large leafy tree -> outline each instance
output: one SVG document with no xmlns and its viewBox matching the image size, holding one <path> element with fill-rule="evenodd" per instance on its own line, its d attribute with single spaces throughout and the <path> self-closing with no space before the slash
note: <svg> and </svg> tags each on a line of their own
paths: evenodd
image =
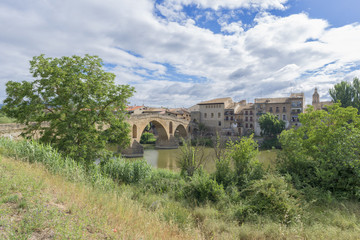
<svg viewBox="0 0 360 240">
<path fill-rule="evenodd" d="M 263 114 L 259 119 L 259 123 L 261 130 L 261 134 L 271 138 L 273 138 L 275 137 L 282 132 L 285 128 L 285 122 L 281 120 L 278 119 L 278 117 L 270 113 L 265 113 L 267 114 Z"/>
<path fill-rule="evenodd" d="M 355 108 L 360 109 L 360 82 L 358 78 L 354 78 L 352 83 L 346 82 L 348 81 L 343 81 L 339 83 L 334 85 L 334 88 L 328 90 L 333 102 L 340 102 L 342 107 L 346 107 L 351 106 Z"/>
<path fill-rule="evenodd" d="M 128 98 L 132 96 L 134 89 L 127 85 L 118 85 L 114 84 L 115 75 L 104 71 L 102 65 L 102 61 L 99 57 L 86 55 L 82 57 L 78 56 L 55 58 L 45 58 L 43 54 L 33 58 L 30 62 L 30 71 L 35 80 L 31 82 L 26 81 L 20 82 L 9 81 L 6 85 L 7 97 L 4 101 L 5 105 L 2 110 L 6 115 L 27 126 L 23 133 L 24 137 L 31 137 L 38 133 L 39 141 L 50 144 L 66 155 L 72 157 L 77 160 L 89 163 L 99 157 L 107 142 L 111 141 L 125 147 L 129 142 L 128 134 L 130 130 L 128 124 L 124 121 L 126 117 L 125 110 Z"/>
<path fill-rule="evenodd" d="M 319 187 L 326 191 L 330 191 L 342 197 L 356 197 L 360 199 L 360 117 L 357 113 L 357 109 L 352 107 L 342 108 L 339 103 L 328 107 L 328 111 L 321 110 L 315 111 L 313 107 L 309 107 L 306 113 L 299 116 L 301 126 L 297 129 L 292 129 L 281 133 L 280 140 L 283 149 L 277 162 L 277 166 L 282 173 L 291 175 L 295 185 L 299 188 L 309 187 Z"/>
</svg>

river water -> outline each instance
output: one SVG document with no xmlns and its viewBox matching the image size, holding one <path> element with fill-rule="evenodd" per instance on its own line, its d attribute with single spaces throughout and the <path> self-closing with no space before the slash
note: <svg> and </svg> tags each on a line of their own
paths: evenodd
<svg viewBox="0 0 360 240">
<path fill-rule="evenodd" d="M 157 149 L 152 145 L 144 145 L 144 155 L 143 159 L 144 159 L 152 166 L 156 168 L 160 168 L 174 170 L 176 171 L 180 169 L 177 166 L 177 161 L 181 153 L 180 149 Z M 258 157 L 259 161 L 263 163 L 265 167 L 269 166 L 274 164 L 276 159 L 277 153 L 278 150 L 266 150 L 264 151 L 260 151 Z M 209 172 L 213 172 L 215 169 L 215 156 L 213 148 L 205 148 L 204 155 L 206 160 L 203 168 Z M 117 147 L 115 146 L 109 146 L 109 150 L 112 150 L 116 151 Z"/>
</svg>

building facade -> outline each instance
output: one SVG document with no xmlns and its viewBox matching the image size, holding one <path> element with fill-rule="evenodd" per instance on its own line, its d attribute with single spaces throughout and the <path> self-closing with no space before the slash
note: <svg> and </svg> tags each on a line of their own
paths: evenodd
<svg viewBox="0 0 360 240">
<path fill-rule="evenodd" d="M 300 126 L 299 119 L 299 114 L 304 112 L 305 106 L 305 100 L 304 93 L 292 93 L 289 97 L 277 98 L 259 98 L 255 99 L 255 106 L 254 106 L 256 114 L 254 132 L 255 130 L 255 135 L 260 135 L 261 131 L 259 121 L 260 116 L 266 113 L 270 113 L 276 115 L 277 117 L 285 122 L 285 128 L 288 129 L 294 126 Z"/>
</svg>

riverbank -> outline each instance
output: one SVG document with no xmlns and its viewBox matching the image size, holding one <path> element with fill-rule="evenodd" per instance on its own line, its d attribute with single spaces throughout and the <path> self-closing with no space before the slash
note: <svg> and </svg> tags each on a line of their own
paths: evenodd
<svg viewBox="0 0 360 240">
<path fill-rule="evenodd" d="M 87 172 L 70 159 L 61 159 L 58 154 L 49 147 L 23 142 L 18 143 L 3 141 L 1 147 L 3 155 L 13 156 L 20 160 L 5 158 L 0 162 L 1 196 L 0 204 L 1 213 L 0 232 L 17 239 L 28 238 L 38 234 L 53 234 L 59 238 L 91 238 L 96 239 L 104 237 L 120 239 L 280 239 L 357 239 L 360 231 L 360 204 L 356 201 L 339 201 L 326 194 L 312 199 L 305 199 L 300 193 L 296 193 L 297 205 L 292 206 L 298 209 L 291 219 L 285 214 L 283 220 L 274 219 L 269 215 L 265 215 L 254 212 L 245 212 L 246 202 L 240 199 L 236 191 L 226 192 L 226 196 L 218 197 L 220 192 L 215 189 L 210 193 L 214 197 L 202 202 L 196 201 L 191 197 L 201 200 L 194 190 L 207 191 L 197 188 L 214 183 L 204 175 L 186 181 L 177 173 L 165 170 L 155 170 L 140 162 L 122 160 L 113 166 L 109 165 L 102 171 L 97 167 Z M 257 183 L 285 184 L 284 179 L 274 176 L 268 176 Z M 268 197 L 281 197 L 277 200 L 284 200 L 283 190 L 273 193 L 269 188 Z M 279 206 L 288 208 L 292 201 L 283 203 L 273 202 L 274 207 Z M 66 235 L 68 231 L 72 235 Z"/>
<path fill-rule="evenodd" d="M 120 195 L 112 191 L 104 191 L 98 188 L 94 188 L 80 182 L 75 183 L 67 180 L 62 176 L 50 174 L 48 170 L 41 164 L 31 164 L 8 158 L 0 157 L 0 239 L 200 239 L 197 232 L 181 230 L 174 224 L 160 220 L 159 215 L 144 208 L 142 204 L 130 198 L 131 192 L 125 189 L 117 190 L 126 192 Z"/>
</svg>

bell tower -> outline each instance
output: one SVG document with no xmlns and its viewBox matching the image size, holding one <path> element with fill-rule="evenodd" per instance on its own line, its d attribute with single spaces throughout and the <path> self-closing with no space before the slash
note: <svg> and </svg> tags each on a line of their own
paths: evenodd
<svg viewBox="0 0 360 240">
<path fill-rule="evenodd" d="M 312 105 L 319 103 L 320 103 L 320 99 L 319 95 L 317 91 L 317 89 L 316 87 L 312 97 Z"/>
</svg>

